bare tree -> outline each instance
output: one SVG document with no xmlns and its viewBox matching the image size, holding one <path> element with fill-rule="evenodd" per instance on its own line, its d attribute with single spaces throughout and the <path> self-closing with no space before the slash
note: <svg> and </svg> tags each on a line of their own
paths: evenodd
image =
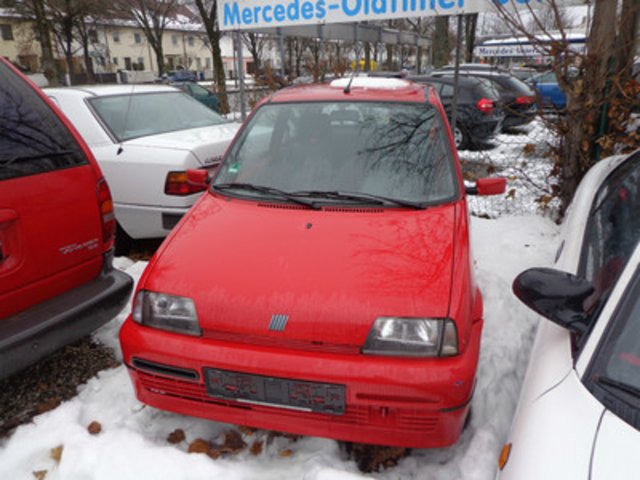
<svg viewBox="0 0 640 480">
<path fill-rule="evenodd" d="M 164 74 L 165 70 L 163 46 L 163 35 L 168 25 L 175 17 L 180 4 L 178 0 L 115 0 L 113 5 L 119 10 L 121 14 L 136 21 L 144 33 L 149 43 L 155 54 L 160 77 Z"/>
<path fill-rule="evenodd" d="M 449 63 L 451 55 L 451 47 L 452 45 L 450 37 L 449 24 L 449 16 L 438 16 L 435 21 L 435 33 L 433 37 L 432 54 L 432 64 L 436 67 L 440 67 Z"/>
<path fill-rule="evenodd" d="M 263 69 L 263 61 L 265 49 L 270 45 L 269 39 L 264 35 L 251 32 L 242 33 L 242 40 L 252 57 L 256 74 L 257 74 Z"/>
<path fill-rule="evenodd" d="M 223 64 L 220 44 L 221 36 L 217 14 L 217 0 L 193 0 L 198 13 L 204 25 L 209 42 L 209 46 L 212 52 L 214 76 L 216 85 L 216 89 L 220 102 L 220 108 L 222 113 L 229 113 L 229 105 L 226 87 L 226 77 Z"/>
<path fill-rule="evenodd" d="M 631 76 L 635 30 L 635 20 L 638 14 L 639 0 L 595 0 L 584 52 L 576 50 L 569 41 L 559 0 L 549 0 L 549 9 L 540 12 L 530 9 L 524 13 L 500 8 L 500 14 L 515 33 L 527 39 L 542 55 L 551 59 L 550 65 L 567 97 L 566 115 L 548 118 L 547 123 L 558 133 L 559 143 L 552 151 L 556 165 L 554 172 L 560 180 L 555 193 L 560 198 L 563 212 L 571 199 L 579 182 L 589 168 L 602 157 L 636 147 L 640 141 L 640 134 L 637 129 L 631 129 L 631 112 L 638 104 L 638 83 Z"/>
<path fill-rule="evenodd" d="M 464 33 L 465 43 L 464 58 L 465 62 L 473 62 L 473 53 L 475 45 L 476 34 L 478 18 L 478 14 L 476 13 L 472 14 L 465 15 L 464 20 Z"/>
<path fill-rule="evenodd" d="M 50 21 L 47 12 L 46 0 L 0 0 L 0 7 L 11 8 L 25 16 L 34 20 L 37 37 L 41 47 L 42 56 L 41 65 L 42 70 L 50 85 L 57 86 L 59 83 L 60 72 L 56 60 L 51 33 L 52 29 Z"/>
</svg>

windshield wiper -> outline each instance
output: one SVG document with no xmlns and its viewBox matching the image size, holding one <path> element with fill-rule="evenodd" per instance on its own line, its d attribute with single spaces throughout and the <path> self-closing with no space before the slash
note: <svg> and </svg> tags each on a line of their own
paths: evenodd
<svg viewBox="0 0 640 480">
<path fill-rule="evenodd" d="M 321 198 L 333 200 L 342 200 L 354 202 L 381 205 L 389 203 L 404 207 L 416 209 L 424 209 L 425 205 L 422 203 L 398 199 L 372 194 L 361 192 L 322 191 L 298 191 L 296 192 L 291 192 L 290 195 L 309 197 Z"/>
<path fill-rule="evenodd" d="M 612 387 L 637 398 L 640 398 L 640 388 L 630 384 L 605 376 L 600 375 L 596 377 L 596 382 L 602 385 Z"/>
<path fill-rule="evenodd" d="M 29 155 L 16 156 L 3 159 L 0 159 L 0 168 L 8 167 L 12 164 L 18 161 L 31 160 L 35 160 L 43 158 L 63 156 L 68 155 L 74 153 L 74 151 L 68 150 L 61 150 L 59 151 L 54 151 L 45 153 Z"/>
<path fill-rule="evenodd" d="M 314 202 L 302 200 L 291 194 L 277 188 L 247 183 L 225 183 L 221 184 L 214 184 L 211 188 L 222 192 L 232 190 L 243 190 L 265 194 L 278 197 L 285 200 L 317 210 L 321 209 Z"/>
</svg>

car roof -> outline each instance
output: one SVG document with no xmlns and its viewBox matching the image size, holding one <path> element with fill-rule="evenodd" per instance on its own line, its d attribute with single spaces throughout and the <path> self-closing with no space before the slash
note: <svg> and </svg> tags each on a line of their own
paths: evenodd
<svg viewBox="0 0 640 480">
<path fill-rule="evenodd" d="M 80 95 L 85 96 L 104 96 L 128 94 L 152 93 L 167 92 L 174 92 L 178 91 L 176 88 L 166 85 L 130 84 L 125 85 L 93 85 L 51 88 L 45 89 L 46 93 L 70 93 L 75 92 Z"/>
<path fill-rule="evenodd" d="M 386 101 L 425 103 L 427 99 L 425 87 L 416 83 L 405 80 L 393 78 L 367 77 L 356 77 L 352 79 L 345 77 L 333 81 L 328 84 L 315 84 L 290 87 L 279 91 L 272 95 L 269 101 L 278 103 L 313 101 Z M 349 91 L 345 92 L 347 85 L 351 85 Z"/>
</svg>

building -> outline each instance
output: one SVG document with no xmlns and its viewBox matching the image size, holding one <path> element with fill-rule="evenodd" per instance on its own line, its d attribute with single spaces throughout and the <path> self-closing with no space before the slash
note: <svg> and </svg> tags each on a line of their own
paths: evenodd
<svg viewBox="0 0 640 480">
<path fill-rule="evenodd" d="M 159 74 L 156 56 L 142 29 L 134 21 L 113 20 L 97 22 L 89 32 L 90 41 L 89 54 L 92 60 L 94 72 L 98 75 L 113 75 L 122 70 L 140 72 L 136 77 L 148 81 L 153 81 Z M 213 79 L 212 56 L 207 36 L 201 24 L 178 20 L 170 22 L 163 35 L 163 51 L 165 70 L 185 69 L 197 72 L 201 79 Z M 34 22 L 10 10 L 0 8 L 0 56 L 5 57 L 28 72 L 36 73 L 40 71 L 41 59 L 41 48 L 34 29 Z M 235 78 L 235 65 L 233 43 L 231 37 L 223 36 L 220 43 L 225 71 L 227 78 Z M 72 74 L 81 78 L 85 68 L 82 49 L 78 43 L 74 58 Z M 243 58 L 245 72 L 251 70 L 252 59 L 245 51 Z M 63 71 L 67 70 L 63 53 L 59 49 L 58 58 Z"/>
</svg>

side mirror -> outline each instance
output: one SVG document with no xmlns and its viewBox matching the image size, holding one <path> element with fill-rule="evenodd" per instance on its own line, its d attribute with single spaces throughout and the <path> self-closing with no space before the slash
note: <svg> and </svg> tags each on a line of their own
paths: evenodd
<svg viewBox="0 0 640 480">
<path fill-rule="evenodd" d="M 477 180 L 475 185 L 466 188 L 466 193 L 470 195 L 479 195 L 483 196 L 504 194 L 506 190 L 506 179 L 502 177 L 497 177 L 495 178 L 481 178 Z"/>
<path fill-rule="evenodd" d="M 593 283 L 572 274 L 548 268 L 533 268 L 520 273 L 513 282 L 513 292 L 524 304 L 541 315 L 564 328 L 581 335 L 586 329 L 586 313 L 583 305 L 585 301 L 594 291 Z"/>
<path fill-rule="evenodd" d="M 206 188 L 209 184 L 211 180 L 209 176 L 209 171 L 202 169 L 188 169 L 186 172 L 188 184 L 195 186 L 202 187 Z"/>
</svg>

